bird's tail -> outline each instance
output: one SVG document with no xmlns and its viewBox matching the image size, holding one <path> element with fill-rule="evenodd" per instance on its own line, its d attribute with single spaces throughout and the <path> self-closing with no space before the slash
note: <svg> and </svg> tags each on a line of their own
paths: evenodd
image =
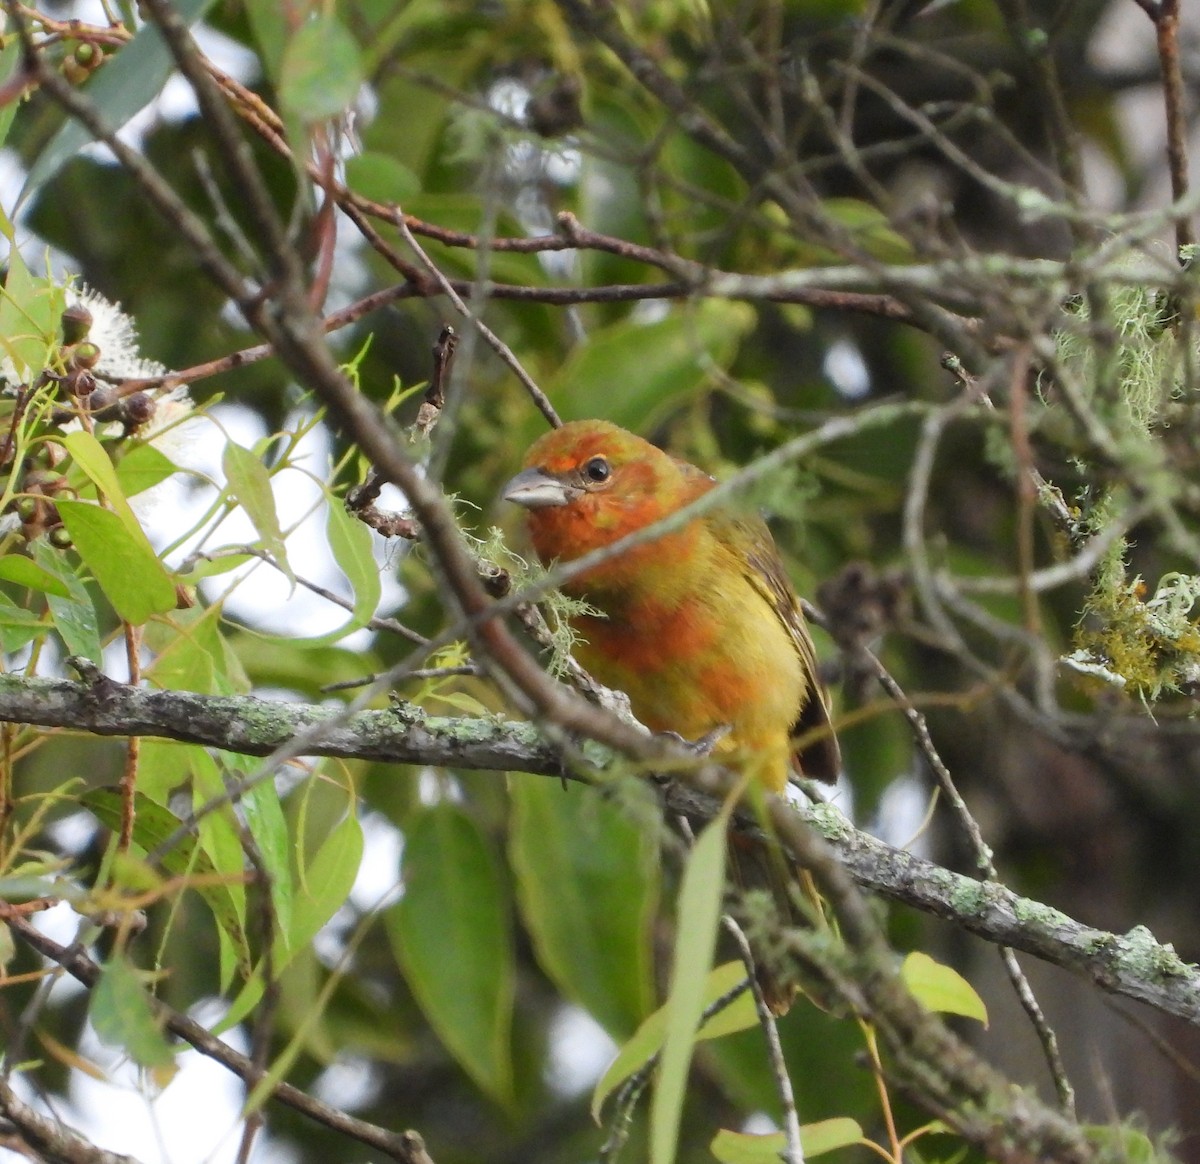
<svg viewBox="0 0 1200 1164">
<path fill-rule="evenodd" d="M 785 943 L 778 938 L 784 928 L 794 926 L 811 927 L 818 902 L 811 880 L 805 872 L 791 865 L 779 848 L 766 840 L 730 831 L 728 847 L 729 879 L 739 895 L 732 911 L 746 921 L 755 962 L 755 976 L 769 1008 L 777 1017 L 786 1014 L 800 989 L 798 979 L 788 970 Z"/>
</svg>

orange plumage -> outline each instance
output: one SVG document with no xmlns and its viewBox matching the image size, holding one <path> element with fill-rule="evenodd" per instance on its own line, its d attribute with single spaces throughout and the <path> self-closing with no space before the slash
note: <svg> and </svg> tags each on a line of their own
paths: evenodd
<svg viewBox="0 0 1200 1164">
<path fill-rule="evenodd" d="M 602 613 L 576 619 L 579 661 L 602 683 L 627 692 L 635 715 L 652 730 L 675 732 L 692 741 L 727 727 L 716 751 L 778 793 L 796 766 L 815 779 L 835 780 L 840 761 L 808 631 L 769 531 L 760 519 L 720 506 L 676 530 L 617 556 L 571 580 L 564 588 Z M 541 437 L 527 452 L 524 471 L 507 484 L 504 497 L 526 507 L 533 546 L 542 562 L 569 562 L 671 514 L 714 487 L 714 479 L 617 426 L 601 421 L 571 422 Z M 815 727 L 822 733 L 797 754 L 792 740 Z"/>
</svg>

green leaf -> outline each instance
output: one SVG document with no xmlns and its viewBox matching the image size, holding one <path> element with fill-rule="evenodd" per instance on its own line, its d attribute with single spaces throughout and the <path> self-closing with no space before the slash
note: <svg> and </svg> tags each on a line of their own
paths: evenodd
<svg viewBox="0 0 1200 1164">
<path fill-rule="evenodd" d="M 363 845 L 362 827 L 351 810 L 329 834 L 306 869 L 301 884 L 294 897 L 291 928 L 287 945 L 290 950 L 297 950 L 311 942 L 319 931 L 347 899 L 361 864 Z"/>
<path fill-rule="evenodd" d="M 710 363 L 722 368 L 730 364 L 740 342 L 754 324 L 755 313 L 748 304 L 708 300 L 693 309 L 673 310 L 667 318 L 651 324 L 626 319 L 591 335 L 586 343 L 576 346 L 546 388 L 566 420 L 600 415 L 633 431 L 643 431 L 673 406 L 702 387 L 711 378 Z"/>
<path fill-rule="evenodd" d="M 193 809 L 197 809 L 226 792 L 220 768 L 211 753 L 202 746 L 152 738 L 142 740 L 138 770 L 138 791 L 159 805 L 167 805 L 174 794 L 190 781 Z M 237 919 L 237 931 L 241 933 L 245 920 L 245 887 L 239 883 L 245 869 L 240 826 L 231 807 L 226 805 L 218 810 L 205 813 L 199 820 L 200 845 L 216 872 L 227 877 L 228 898 Z M 238 968 L 240 952 L 223 926 L 218 925 L 221 944 L 221 991 L 228 989 Z"/>
<path fill-rule="evenodd" d="M 710 1145 L 711 1152 L 723 1164 L 778 1164 L 787 1146 L 785 1133 L 781 1131 L 765 1134 L 751 1134 L 720 1130 Z M 848 1117 L 837 1117 L 800 1126 L 801 1148 L 806 1159 L 837 1149 L 862 1143 L 864 1139 L 863 1131 L 857 1121 Z"/>
<path fill-rule="evenodd" d="M 382 590 L 379 567 L 374 558 L 370 530 L 347 512 L 340 498 L 329 496 L 328 503 L 327 536 L 334 559 L 352 587 L 354 598 L 352 626 L 356 629 L 366 624 L 375 614 L 380 602 Z"/>
<path fill-rule="evenodd" d="M 155 26 L 146 23 L 131 41 L 110 57 L 85 84 L 83 92 L 99 112 L 110 129 L 119 129 L 158 96 L 175 67 L 173 59 Z M 77 155 L 81 148 L 93 140 L 90 132 L 74 119 L 68 119 L 46 147 L 33 162 L 20 197 L 21 202 L 48 180 L 64 163 Z M 177 0 L 172 7 L 188 25 L 195 23 L 212 4 L 214 0 Z"/>
<path fill-rule="evenodd" d="M 902 263 L 915 261 L 916 255 L 911 244 L 893 229 L 886 214 L 869 203 L 855 198 L 833 197 L 822 201 L 822 208 L 833 222 L 843 226 L 858 245 L 874 258 L 886 263 Z M 837 262 L 841 256 L 830 254 L 829 262 Z"/>
<path fill-rule="evenodd" d="M 242 795 L 241 805 L 248 829 L 256 844 L 271 883 L 271 898 L 280 935 L 285 938 L 290 934 L 293 922 L 294 885 L 291 861 L 293 844 L 278 792 L 273 780 L 259 780 Z M 235 778 L 249 775 L 258 762 L 248 757 L 229 757 Z"/>
<path fill-rule="evenodd" d="M 6 652 L 14 652 L 19 650 L 33 639 L 46 632 L 47 626 L 37 613 L 19 607 L 4 595 L 0 594 L 0 647 Z"/>
<path fill-rule="evenodd" d="M 90 570 L 119 617 L 132 624 L 144 624 L 154 615 L 174 609 L 176 602 L 174 585 L 139 526 L 136 534 L 113 512 L 86 502 L 59 500 L 57 507 L 75 548 Z"/>
<path fill-rule="evenodd" d="M 194 561 L 186 572 L 181 571 L 180 576 L 185 582 L 192 583 L 205 578 L 217 576 L 234 571 L 249 562 L 258 560 L 253 554 L 225 554 L 211 560 L 198 559 Z"/>
<path fill-rule="evenodd" d="M 906 957 L 901 968 L 901 975 L 907 988 L 925 1007 L 934 1012 L 955 1014 L 976 1019 L 986 1026 L 988 1022 L 986 1006 L 969 982 L 952 968 L 938 962 L 923 952 L 915 951 Z"/>
<path fill-rule="evenodd" d="M 0 85 L 4 85 L 14 77 L 20 64 L 22 51 L 19 37 L 15 36 L 10 38 L 0 53 Z M 16 113 L 21 104 L 19 100 L 9 100 L 0 110 L 0 146 L 4 143 Z"/>
<path fill-rule="evenodd" d="M 199 840 L 203 851 L 213 863 L 214 868 L 230 877 L 228 888 L 229 901 L 237 918 L 239 929 L 245 925 L 246 887 L 235 880 L 245 869 L 242 828 L 230 805 L 205 814 L 199 820 Z M 190 770 L 192 779 L 192 806 L 196 811 L 226 792 L 222 771 L 212 753 L 201 746 L 175 744 L 175 771 Z M 231 986 L 235 972 L 242 967 L 242 952 L 225 927 L 217 926 L 220 937 L 220 986 L 223 993 Z M 143 740 L 139 787 L 145 777 L 148 755 L 157 744 L 165 758 L 174 742 Z"/>
<path fill-rule="evenodd" d="M 67 589 L 69 598 L 63 599 L 53 594 L 48 597 L 48 605 L 54 625 L 69 653 L 89 659 L 98 665 L 102 664 L 103 654 L 98 621 L 92 597 L 84 583 L 68 565 L 63 554 L 52 547 L 42 538 L 34 543 L 35 558 L 44 570 L 55 575 Z"/>
<path fill-rule="evenodd" d="M 1158 1164 L 1165 1159 L 1164 1155 L 1144 1131 L 1126 1124 L 1115 1123 L 1096 1125 L 1083 1125 L 1084 1136 L 1103 1152 L 1103 1158 L 1121 1161 L 1125 1164 Z"/>
<path fill-rule="evenodd" d="M 388 913 L 389 932 L 396 955 L 419 1005 L 442 1042 L 480 1087 L 503 1104 L 512 1100 L 511 1026 L 515 987 L 514 957 L 506 896 L 497 862 L 480 831 L 463 811 L 446 803 L 420 812 L 406 831 L 403 863 L 404 894 Z"/>
<path fill-rule="evenodd" d="M 336 116 L 353 104 L 363 79 L 359 50 L 355 39 L 336 18 L 330 15 L 322 15 L 301 25 L 284 50 L 280 69 L 279 96 L 284 113 L 310 124 Z"/>
<path fill-rule="evenodd" d="M 666 1005 L 666 1030 L 658 1080 L 651 1107 L 650 1128 L 650 1164 L 673 1164 L 696 1031 L 704 1006 L 704 991 L 715 948 L 724 881 L 727 813 L 723 811 L 701 832 L 688 859 L 678 899 L 676 929 L 671 985 Z"/>
<path fill-rule="evenodd" d="M 289 37 L 288 10 L 276 0 L 245 0 L 244 6 L 254 38 L 259 47 L 261 60 L 267 76 L 274 85 L 278 85 L 284 51 Z"/>
<path fill-rule="evenodd" d="M 644 1021 L 629 1041 L 624 1044 L 595 1087 L 591 1104 L 591 1116 L 599 1124 L 601 1108 L 608 1096 L 630 1076 L 640 1069 L 661 1049 L 666 1027 L 666 1006 L 657 1009 Z M 697 1041 L 712 1039 L 756 1026 L 758 1019 L 752 993 L 747 988 L 732 1002 L 707 1020 L 698 1032 Z M 745 966 L 734 960 L 712 970 L 707 977 L 703 1000 L 704 1010 L 746 979 Z"/>
<path fill-rule="evenodd" d="M 246 512 L 263 542 L 263 547 L 294 583 L 294 578 L 288 563 L 269 472 L 258 456 L 234 442 L 228 441 L 223 456 L 223 468 L 231 493 Z"/>
<path fill-rule="evenodd" d="M 0 556 L 0 580 L 11 582 L 19 586 L 66 598 L 71 596 L 70 590 L 58 576 L 49 572 L 24 555 L 12 553 Z"/>
<path fill-rule="evenodd" d="M 402 204 L 419 193 L 421 188 L 420 179 L 409 167 L 388 155 L 368 151 L 351 157 L 346 164 L 346 184 L 358 194 L 373 201 L 385 204 L 398 203 Z"/>
<path fill-rule="evenodd" d="M 75 463 L 104 495 L 109 505 L 132 532 L 141 532 L 140 524 L 128 503 L 108 451 L 92 433 L 81 430 L 67 434 L 61 439 Z"/>
<path fill-rule="evenodd" d="M 211 877 L 216 883 L 197 887 L 197 891 L 208 905 L 218 924 L 228 935 L 238 953 L 239 966 L 244 976 L 250 975 L 250 951 L 241 919 L 242 914 L 233 893 L 235 887 L 219 883 L 219 876 L 241 876 L 241 871 L 218 870 L 209 857 L 198 847 L 194 838 L 184 832 L 181 838 L 160 856 L 161 865 L 168 873 L 178 876 L 192 875 Z M 172 812 L 140 793 L 135 793 L 134 841 L 146 852 L 153 851 L 181 829 L 181 821 Z M 106 827 L 115 832 L 121 828 L 122 800 L 120 789 L 108 787 L 88 790 L 80 799 L 80 803 L 94 814 Z"/>
<path fill-rule="evenodd" d="M 653 969 L 650 931 L 659 895 L 658 851 L 652 831 L 639 826 L 631 813 L 591 791 L 572 787 L 566 790 L 543 778 L 515 778 L 512 787 L 513 820 L 510 835 L 510 855 L 522 917 L 534 941 L 539 963 L 565 996 L 581 1004 L 619 1039 L 627 1038 L 653 1006 Z"/>
<path fill-rule="evenodd" d="M 141 980 L 143 975 L 131 965 L 121 952 L 117 951 L 103 967 L 100 978 L 91 996 L 89 1013 L 98 1037 L 107 1045 L 123 1048 L 138 1065 L 149 1068 L 162 1068 L 174 1065 L 174 1052 L 162 1033 Z"/>
<path fill-rule="evenodd" d="M 48 366 L 56 354 L 59 344 L 59 323 L 65 303 L 63 288 L 46 278 L 32 276 L 15 246 L 10 246 L 8 252 L 8 269 L 3 291 L 0 295 L 0 349 L 11 359 L 16 376 L 24 380 L 33 380 Z"/>
<path fill-rule="evenodd" d="M 115 473 L 119 486 L 126 497 L 132 497 L 160 483 L 180 471 L 178 467 L 156 447 L 148 443 L 142 442 L 136 444 L 121 456 L 115 467 Z"/>
<path fill-rule="evenodd" d="M 64 881 L 45 877 L 20 874 L 0 877 L 0 900 L 11 902 L 20 902 L 32 900 L 41 897 L 63 897 L 68 887 Z"/>
<path fill-rule="evenodd" d="M 231 673 L 221 626 L 221 610 L 219 606 L 178 611 L 169 621 L 164 620 L 146 629 L 146 644 L 157 653 L 154 662 L 144 671 L 147 679 L 163 689 L 192 691 L 208 694 L 233 694 L 249 689 L 238 673 Z"/>
</svg>

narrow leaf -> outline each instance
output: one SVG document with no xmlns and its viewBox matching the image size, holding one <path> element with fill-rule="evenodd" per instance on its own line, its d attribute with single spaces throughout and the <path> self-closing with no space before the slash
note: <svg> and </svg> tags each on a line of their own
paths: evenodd
<svg viewBox="0 0 1200 1164">
<path fill-rule="evenodd" d="M 740 1133 L 722 1129 L 710 1144 L 711 1153 L 723 1164 L 778 1164 L 787 1147 L 785 1133 L 781 1131 L 764 1134 Z M 864 1137 L 860 1124 L 848 1117 L 837 1117 L 800 1126 L 801 1145 L 805 1159 L 838 1149 L 863 1143 Z"/>
<path fill-rule="evenodd" d="M 293 923 L 294 885 L 291 861 L 294 846 L 277 788 L 272 780 L 260 780 L 243 795 L 241 803 L 247 826 L 256 844 L 271 885 L 271 899 L 280 935 L 286 938 L 290 935 Z M 253 761 L 243 757 L 229 757 L 235 776 L 248 775 Z M 357 874 L 357 862 L 353 870 Z"/>
<path fill-rule="evenodd" d="M 622 1046 L 594 1089 L 591 1106 L 592 1118 L 599 1122 L 601 1108 L 607 1097 L 631 1075 L 640 1069 L 661 1049 L 666 1027 L 666 1005 L 652 1013 L 641 1025 L 630 1040 Z M 697 1040 L 707 1040 L 754 1027 L 758 1021 L 753 996 L 748 989 L 706 1021 L 698 1033 Z M 704 1010 L 746 979 L 745 967 L 740 961 L 726 963 L 710 972 L 706 982 L 703 1001 Z"/>
<path fill-rule="evenodd" d="M 119 951 L 103 967 L 99 982 L 92 993 L 89 1013 L 97 1034 L 104 1044 L 124 1049 L 139 1066 L 150 1068 L 165 1068 L 174 1066 L 174 1052 L 164 1037 L 152 1010 L 149 998 L 141 981 L 139 973 Z"/>
<path fill-rule="evenodd" d="M 576 788 L 564 790 L 548 781 L 528 778 L 515 780 L 512 791 L 513 819 L 510 835 L 510 861 L 517 880 L 518 899 L 523 919 L 533 938 L 539 962 L 565 996 L 581 1004 L 621 1041 L 649 1014 L 653 1001 L 651 923 L 657 909 L 659 886 L 658 850 L 652 835 L 619 806 Z"/>
<path fill-rule="evenodd" d="M 116 464 L 115 469 L 118 484 L 126 497 L 132 497 L 160 483 L 180 471 L 178 467 L 154 445 L 142 442 L 135 445 L 124 454 Z"/>
<path fill-rule="evenodd" d="M 263 542 L 263 547 L 286 573 L 292 578 L 278 518 L 275 499 L 268 470 L 257 455 L 230 440 L 223 453 L 223 468 L 231 493 L 246 512 Z"/>
<path fill-rule="evenodd" d="M 339 498 L 331 496 L 328 501 L 327 535 L 331 551 L 338 566 L 346 577 L 354 592 L 353 624 L 355 628 L 362 626 L 376 614 L 381 597 L 380 571 L 373 554 L 371 533 L 365 525 L 351 516 Z"/>
<path fill-rule="evenodd" d="M 65 302 L 64 290 L 47 278 L 32 276 L 15 246 L 10 246 L 7 259 L 8 269 L 0 299 L 0 349 L 12 362 L 14 372 L 21 379 L 32 380 L 47 366 L 58 346 L 58 325 Z"/>
<path fill-rule="evenodd" d="M 19 586 L 70 599 L 71 592 L 64 582 L 59 578 L 23 555 L 10 553 L 0 557 L 0 580 L 11 582 Z"/>
<path fill-rule="evenodd" d="M 274 85 L 278 85 L 284 50 L 288 40 L 289 30 L 288 17 L 290 11 L 276 0 L 246 0 L 245 9 L 251 29 L 260 51 L 260 57 L 267 75 Z"/>
<path fill-rule="evenodd" d="M 48 598 L 48 605 L 54 625 L 69 653 L 89 659 L 98 665 L 102 665 L 102 648 L 98 621 L 92 597 L 83 582 L 73 570 L 69 569 L 64 555 L 47 544 L 43 538 L 34 543 L 34 551 L 38 564 L 48 573 L 54 574 L 68 591 L 65 599 L 51 593 Z"/>
<path fill-rule="evenodd" d="M 20 64 L 22 52 L 20 37 L 12 37 L 0 52 L 0 85 L 6 84 L 15 74 Z M 4 145 L 13 120 L 21 103 L 16 100 L 9 100 L 0 110 L 0 146 Z"/>
<path fill-rule="evenodd" d="M 417 1001 L 439 1037 L 461 1065 L 487 1093 L 505 1104 L 512 1099 L 511 1026 L 515 987 L 515 973 L 510 920 L 498 865 L 482 834 L 466 814 L 447 803 L 421 812 L 406 833 L 404 855 L 404 895 L 389 912 L 389 931 L 395 952 Z"/>
<path fill-rule="evenodd" d="M 40 616 L 34 612 L 19 607 L 4 595 L 0 594 L 0 648 L 7 652 L 15 652 L 40 635 L 45 634 L 47 627 Z"/>
<path fill-rule="evenodd" d="M 294 896 L 288 948 L 296 951 L 311 942 L 320 930 L 346 900 L 353 885 L 362 860 L 363 844 L 362 827 L 351 811 L 328 835 L 305 872 L 303 884 Z"/>
<path fill-rule="evenodd" d="M 238 906 L 230 887 L 219 883 L 219 871 L 208 856 L 198 848 L 194 839 L 186 834 L 160 857 L 162 868 L 174 875 L 206 875 L 215 882 L 198 887 L 197 891 L 208 905 L 218 923 L 229 936 L 238 953 L 239 964 L 244 977 L 250 974 L 250 953 Z M 181 820 L 165 808 L 138 792 L 135 797 L 134 841 L 147 852 L 155 849 L 180 830 Z M 79 800 L 110 830 L 117 831 L 121 826 L 122 800 L 119 789 L 108 787 L 88 790 Z"/>
<path fill-rule="evenodd" d="M 110 129 L 119 129 L 158 95 L 174 68 L 174 62 L 156 27 L 151 23 L 142 27 L 131 41 L 110 57 L 84 87 L 84 93 L 101 114 Z M 44 183 L 67 161 L 92 140 L 91 135 L 79 122 L 69 119 L 35 160 L 30 169 L 21 197 L 21 202 Z M 176 0 L 173 8 L 189 26 L 200 18 L 214 0 Z"/>
<path fill-rule="evenodd" d="M 678 899 L 675 946 L 670 990 L 666 1006 L 666 1030 L 658 1082 L 651 1107 L 650 1164 L 674 1164 L 679 1128 L 696 1031 L 704 1006 L 704 988 L 714 952 L 722 898 L 726 844 L 726 815 L 724 811 L 702 831 L 689 857 Z"/>
</svg>

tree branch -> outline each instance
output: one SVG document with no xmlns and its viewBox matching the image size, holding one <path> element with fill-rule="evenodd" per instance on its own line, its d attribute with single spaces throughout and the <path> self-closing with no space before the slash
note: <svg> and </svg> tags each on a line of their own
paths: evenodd
<svg viewBox="0 0 1200 1164">
<path fill-rule="evenodd" d="M 395 763 L 503 771 L 512 770 L 588 781 L 587 774 L 566 772 L 561 752 L 547 742 L 535 724 L 490 718 L 428 716 L 418 708 L 361 712 L 344 719 L 335 711 L 312 705 L 134 688 L 105 679 L 89 684 L 0 674 L 0 721 L 81 730 L 109 736 L 144 734 L 259 756 L 267 755 L 298 733 L 329 719 L 331 727 L 306 749 L 309 754 Z M 834 805 L 792 806 L 792 810 L 824 837 L 861 887 L 951 922 L 988 941 L 1008 945 L 1085 976 L 1107 992 L 1129 997 L 1200 1026 L 1200 972 L 1140 926 L 1123 936 L 1084 925 L 1054 908 L 1018 895 L 1000 884 L 981 882 L 892 847 L 857 829 Z M 681 782 L 669 782 L 666 795 L 670 810 L 708 818 L 718 805 Z M 599 770 L 611 764 L 616 755 L 603 745 L 583 744 L 583 756 Z"/>
</svg>

